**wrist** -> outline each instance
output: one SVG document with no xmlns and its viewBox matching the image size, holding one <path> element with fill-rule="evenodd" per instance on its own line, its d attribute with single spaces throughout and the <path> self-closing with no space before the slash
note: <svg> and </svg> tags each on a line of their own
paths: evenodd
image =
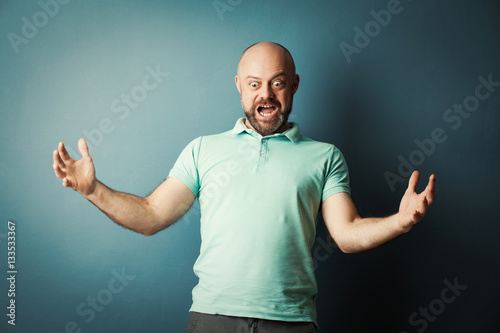
<svg viewBox="0 0 500 333">
<path fill-rule="evenodd" d="M 98 197 L 100 192 L 101 192 L 101 188 L 103 184 L 96 179 L 95 179 L 93 183 L 90 187 L 88 191 L 82 194 L 83 197 L 92 202 L 94 202 L 96 201 Z"/>
<path fill-rule="evenodd" d="M 399 212 L 395 214 L 395 216 L 396 232 L 399 234 L 404 234 L 408 232 L 412 229 L 412 226 L 407 223 L 404 220 L 404 218 Z"/>
</svg>

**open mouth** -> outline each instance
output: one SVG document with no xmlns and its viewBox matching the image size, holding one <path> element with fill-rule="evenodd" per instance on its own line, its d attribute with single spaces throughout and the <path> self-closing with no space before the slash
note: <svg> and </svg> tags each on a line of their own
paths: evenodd
<svg viewBox="0 0 500 333">
<path fill-rule="evenodd" d="M 276 106 L 270 105 L 262 105 L 257 108 L 258 113 L 264 118 L 270 118 L 274 116 L 277 111 L 278 108 Z"/>
</svg>

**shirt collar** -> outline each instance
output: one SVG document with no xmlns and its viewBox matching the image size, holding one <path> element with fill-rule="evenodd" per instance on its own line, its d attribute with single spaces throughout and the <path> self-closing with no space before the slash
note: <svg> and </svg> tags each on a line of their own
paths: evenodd
<svg viewBox="0 0 500 333">
<path fill-rule="evenodd" d="M 292 142 L 297 141 L 300 135 L 300 129 L 298 124 L 294 122 L 289 122 L 290 128 L 282 133 L 277 133 L 266 137 L 275 137 L 284 136 Z M 233 134 L 239 134 L 245 132 L 259 139 L 263 137 L 258 133 L 253 130 L 248 128 L 244 123 L 245 119 L 246 118 L 242 117 L 237 120 L 235 125 L 232 131 Z"/>
</svg>

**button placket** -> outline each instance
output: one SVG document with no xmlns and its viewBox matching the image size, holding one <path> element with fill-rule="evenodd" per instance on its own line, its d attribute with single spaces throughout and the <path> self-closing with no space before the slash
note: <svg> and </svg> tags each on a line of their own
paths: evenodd
<svg viewBox="0 0 500 333">
<path fill-rule="evenodd" d="M 268 140 L 262 137 L 259 152 L 259 158 L 258 169 L 262 169 L 265 167 L 265 163 L 266 161 Z"/>
</svg>

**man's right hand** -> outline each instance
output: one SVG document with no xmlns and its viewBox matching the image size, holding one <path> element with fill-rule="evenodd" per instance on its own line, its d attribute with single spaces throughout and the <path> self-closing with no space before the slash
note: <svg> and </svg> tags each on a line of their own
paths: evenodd
<svg viewBox="0 0 500 333">
<path fill-rule="evenodd" d="M 145 198 L 126 193 L 113 190 L 109 188 L 95 178 L 95 169 L 85 141 L 82 137 L 77 144 L 82 155 L 81 160 L 75 160 L 70 157 L 62 142 L 53 153 L 54 165 L 54 171 L 57 177 L 63 179 L 63 186 L 71 188 L 80 193 L 118 224 L 144 235 L 151 235 L 171 225 L 187 212 L 195 199 L 195 195 L 187 185 L 175 178 L 169 177 L 153 191 L 150 195 Z"/>
<path fill-rule="evenodd" d="M 53 155 L 54 164 L 53 165 L 55 175 L 59 178 L 63 180 L 63 186 L 71 188 L 85 196 L 92 194 L 94 191 L 96 186 L 95 169 L 92 159 L 89 154 L 87 145 L 85 139 L 81 138 L 78 142 L 78 146 L 82 157 L 80 160 L 75 160 L 70 157 L 63 143 L 59 142 L 58 150 L 54 150 Z"/>
</svg>

